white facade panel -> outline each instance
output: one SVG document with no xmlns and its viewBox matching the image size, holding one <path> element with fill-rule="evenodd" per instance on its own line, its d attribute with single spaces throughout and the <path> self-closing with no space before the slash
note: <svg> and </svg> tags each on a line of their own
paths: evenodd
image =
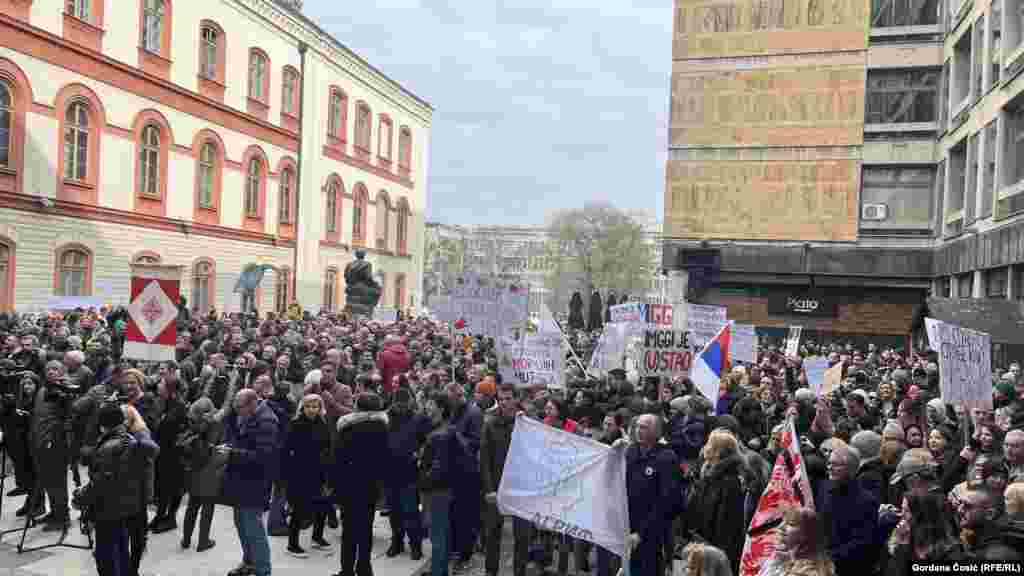
<svg viewBox="0 0 1024 576">
<path fill-rule="evenodd" d="M 224 169 L 223 174 L 220 210 L 220 224 L 227 227 L 242 228 L 244 174 L 238 170 L 230 169 Z"/>
<path fill-rule="evenodd" d="M 103 50 L 106 55 L 116 60 L 132 66 L 138 66 L 138 49 L 140 45 L 140 2 L 136 0 L 105 0 Z M 179 2 L 173 6 L 177 10 Z M 54 0 L 47 0 L 48 4 Z"/>
<path fill-rule="evenodd" d="M 192 219 L 194 212 L 196 201 L 195 179 L 196 161 L 194 157 L 173 150 L 169 152 L 168 169 L 170 177 L 167 190 L 167 197 L 165 202 L 167 217 L 187 221 Z"/>
<path fill-rule="evenodd" d="M 133 142 L 122 137 L 104 133 L 101 141 L 99 185 L 97 198 L 99 205 L 127 211 L 133 210 L 135 206 L 135 183 L 133 177 L 133 172 L 138 161 L 136 152 L 137 148 Z M 52 157 L 57 158 L 55 153 Z"/>
<path fill-rule="evenodd" d="M 57 124 L 52 118 L 29 112 L 25 114 L 26 124 L 26 134 L 30 135 L 26 140 L 24 163 L 24 170 L 23 193 L 53 198 L 56 194 L 56 178 L 61 169 L 57 164 L 56 150 L 60 143 Z"/>
<path fill-rule="evenodd" d="M 43 29 L 58 36 L 62 35 L 63 23 L 63 6 L 61 1 L 48 0 L 46 1 L 38 1 L 32 2 L 30 13 L 30 17 L 33 25 Z"/>
</svg>

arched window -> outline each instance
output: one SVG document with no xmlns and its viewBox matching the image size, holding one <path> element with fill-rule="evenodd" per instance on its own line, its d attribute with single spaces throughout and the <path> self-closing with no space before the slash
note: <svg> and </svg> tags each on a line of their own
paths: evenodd
<svg viewBox="0 0 1024 576">
<path fill-rule="evenodd" d="M 404 197 L 398 201 L 397 228 L 397 253 L 403 255 L 407 254 L 408 248 L 408 229 L 410 214 L 409 206 Z"/>
<path fill-rule="evenodd" d="M 201 29 L 200 60 L 200 74 L 205 78 L 211 80 L 218 80 L 219 51 L 220 33 L 216 28 L 210 25 L 204 25 Z"/>
<path fill-rule="evenodd" d="M 353 199 L 352 240 L 353 244 L 363 244 L 366 230 L 365 227 L 366 210 L 368 199 L 365 187 L 361 184 L 356 186 Z"/>
<path fill-rule="evenodd" d="M 389 228 L 390 204 L 386 192 L 382 191 L 378 193 L 376 200 L 376 220 L 375 224 L 376 232 L 376 248 L 383 250 L 387 250 L 388 246 Z"/>
<path fill-rule="evenodd" d="M 347 97 L 341 92 L 335 89 L 331 90 L 329 103 L 328 132 L 329 136 L 338 140 L 345 141 L 346 137 L 347 103 Z"/>
<path fill-rule="evenodd" d="M 266 98 L 266 86 L 268 81 L 267 70 L 268 65 L 266 56 L 260 51 L 254 50 L 250 52 L 248 87 L 248 94 L 249 98 L 261 102 L 265 102 Z"/>
<path fill-rule="evenodd" d="M 156 54 L 161 54 L 163 45 L 163 37 L 165 6 L 163 0 L 144 0 L 143 23 L 142 37 L 143 39 L 143 48 L 147 51 Z"/>
<path fill-rule="evenodd" d="M 160 131 L 158 127 L 153 125 L 147 125 L 143 130 L 139 150 L 138 177 L 138 190 L 140 194 L 155 197 L 160 197 L 160 180 Z"/>
<path fill-rule="evenodd" d="M 337 293 L 337 270 L 333 268 L 329 268 L 326 270 L 323 289 L 323 306 L 326 310 L 333 311 L 335 308 L 335 296 Z"/>
<path fill-rule="evenodd" d="M 248 218 L 260 218 L 259 208 L 261 187 L 263 175 L 263 166 L 260 158 L 252 158 L 249 162 L 247 170 L 245 193 L 245 213 Z"/>
<path fill-rule="evenodd" d="M 205 142 L 202 146 L 198 163 L 198 203 L 201 208 L 211 209 L 215 208 L 214 200 L 215 184 L 215 175 L 217 155 L 216 146 L 211 142 Z"/>
<path fill-rule="evenodd" d="M 390 164 L 392 158 L 393 136 L 393 124 L 391 119 L 386 114 L 382 114 L 379 121 L 378 138 L 378 159 L 385 163 Z"/>
<path fill-rule="evenodd" d="M 76 246 L 57 251 L 57 278 L 56 295 L 61 296 L 90 296 L 91 288 L 90 283 L 91 257 L 88 251 L 81 247 Z"/>
<path fill-rule="evenodd" d="M 292 195 L 294 183 L 294 174 L 291 168 L 289 167 L 281 170 L 279 180 L 279 220 L 282 224 L 291 222 L 291 209 Z"/>
<path fill-rule="evenodd" d="M 13 246 L 4 239 L 0 238 L 0 310 L 10 310 L 13 306 L 13 283 L 14 277 L 13 268 Z"/>
<path fill-rule="evenodd" d="M 65 114 L 64 145 L 64 178 L 83 182 L 87 180 L 87 172 L 89 153 L 90 118 L 88 104 L 82 100 L 75 100 L 68 105 Z"/>
<path fill-rule="evenodd" d="M 405 305 L 405 275 L 400 273 L 396 275 L 395 284 L 395 291 L 394 296 L 395 300 L 394 305 L 397 310 L 402 310 Z"/>
<path fill-rule="evenodd" d="M 411 167 L 412 139 L 411 130 L 404 125 L 400 130 L 398 150 L 398 159 L 399 173 L 404 176 L 408 176 Z"/>
<path fill-rule="evenodd" d="M 355 147 L 360 151 L 368 155 L 370 151 L 372 113 L 368 105 L 363 102 L 359 102 L 357 109 L 356 129 L 355 138 Z"/>
<path fill-rule="evenodd" d="M 288 305 L 290 301 L 289 297 L 291 280 L 290 279 L 290 269 L 286 268 L 279 268 L 276 275 L 275 290 L 275 310 L 280 314 L 286 313 Z"/>
<path fill-rule="evenodd" d="M 284 70 L 282 80 L 282 112 L 292 116 L 297 116 L 298 112 L 298 75 L 293 69 L 286 67 Z"/>
<path fill-rule="evenodd" d="M 325 208 L 326 216 L 326 232 L 333 233 L 337 231 L 337 205 L 340 191 L 336 181 L 329 181 L 326 192 L 326 204 Z"/>
<path fill-rule="evenodd" d="M 13 122 L 14 116 L 12 92 L 10 87 L 6 82 L 0 81 L 0 167 L 10 167 L 12 150 L 13 130 Z"/>
<path fill-rule="evenodd" d="M 193 271 L 192 294 L 192 304 L 202 313 L 208 312 L 213 303 L 213 299 L 215 276 L 215 267 L 213 262 L 208 260 L 202 260 L 194 264 Z"/>
<path fill-rule="evenodd" d="M 136 255 L 133 259 L 133 264 L 150 265 L 160 264 L 162 258 L 157 254 L 145 251 Z"/>
<path fill-rule="evenodd" d="M 66 14 L 87 22 L 90 21 L 90 6 L 91 0 L 67 0 L 66 5 Z"/>
</svg>

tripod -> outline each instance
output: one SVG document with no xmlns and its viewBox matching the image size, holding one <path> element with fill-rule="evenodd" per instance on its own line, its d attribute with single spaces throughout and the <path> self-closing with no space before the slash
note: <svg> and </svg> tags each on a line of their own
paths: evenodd
<svg viewBox="0 0 1024 576">
<path fill-rule="evenodd" d="M 78 544 L 65 542 L 70 528 L 70 523 L 66 523 L 63 527 L 59 539 L 54 543 L 25 548 L 25 542 L 28 530 L 37 524 L 37 519 L 33 516 L 33 512 L 40 503 L 44 493 L 42 487 L 38 485 L 33 488 L 27 504 L 29 512 L 26 516 L 24 525 L 21 529 L 21 537 L 17 550 L 18 554 L 59 547 L 63 547 L 84 550 L 91 550 L 93 547 L 93 540 L 91 531 L 82 530 L 87 539 L 87 544 Z"/>
<path fill-rule="evenodd" d="M 10 475 L 7 468 L 7 460 L 8 454 L 7 443 L 9 438 L 5 436 L 0 444 L 0 517 L 2 517 L 3 509 L 3 504 L 6 497 L 5 491 L 6 489 L 6 478 Z M 0 539 L 9 534 L 21 531 L 23 528 L 13 528 L 0 531 Z"/>
</svg>

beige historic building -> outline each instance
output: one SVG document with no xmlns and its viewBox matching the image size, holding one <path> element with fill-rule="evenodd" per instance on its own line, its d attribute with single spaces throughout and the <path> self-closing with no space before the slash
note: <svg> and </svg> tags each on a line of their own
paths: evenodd
<svg viewBox="0 0 1024 576">
<path fill-rule="evenodd" d="M 1024 0 L 715 0 L 675 0 L 670 140 L 665 199 L 665 267 L 690 270 L 691 297 L 729 306 L 731 316 L 781 334 L 788 325 L 802 325 L 811 337 L 889 336 L 904 344 L 917 311 L 927 295 L 1024 299 L 1024 168 L 1024 95 Z M 822 304 L 813 315 L 786 305 L 809 298 Z"/>
<path fill-rule="evenodd" d="M 131 262 L 183 266 L 183 293 L 200 309 L 233 307 L 233 285 L 245 264 L 256 261 L 274 266 L 257 295 L 260 310 L 282 309 L 294 297 L 309 309 L 341 307 L 344 296 L 342 272 L 358 246 L 366 249 L 385 288 L 382 305 L 407 306 L 419 300 L 432 107 L 389 78 L 302 15 L 299 0 L 0 0 L 0 308 L 26 310 L 51 307 L 57 299 L 84 298 L 83 302 L 127 303 Z"/>
</svg>

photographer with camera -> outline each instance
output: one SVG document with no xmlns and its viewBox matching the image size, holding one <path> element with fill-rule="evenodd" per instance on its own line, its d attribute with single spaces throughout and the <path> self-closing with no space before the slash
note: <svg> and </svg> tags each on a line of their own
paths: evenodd
<svg viewBox="0 0 1024 576">
<path fill-rule="evenodd" d="M 136 517 L 144 506 L 145 463 L 156 456 L 158 448 L 151 438 L 143 420 L 133 408 L 119 405 L 116 397 L 110 397 L 99 409 L 99 424 L 101 436 L 89 462 L 89 484 L 74 493 L 74 506 L 82 511 L 83 532 L 88 532 L 91 524 L 95 530 L 95 544 L 94 555 L 99 576 L 130 576 L 133 572 L 129 544 L 129 522 Z"/>
<path fill-rule="evenodd" d="M 43 519 L 45 531 L 65 531 L 69 521 L 67 475 L 69 456 L 69 434 L 71 430 L 72 406 L 77 390 L 67 381 L 64 364 L 57 360 L 51 360 L 46 364 L 44 385 L 36 392 L 31 419 L 31 451 L 39 484 L 35 489 L 45 491 L 50 503 L 50 513 Z M 36 500 L 41 502 L 41 492 Z"/>
<path fill-rule="evenodd" d="M 9 380 L 17 380 L 13 385 L 18 391 L 4 394 L 0 406 L 0 417 L 3 425 L 4 443 L 6 454 L 11 460 L 14 466 L 16 488 L 7 494 L 10 498 L 30 494 L 35 484 L 35 478 L 32 455 L 29 444 L 31 413 L 38 382 L 37 376 L 29 371 L 8 375 Z M 30 503 L 28 498 L 16 512 L 16 517 L 21 517 L 28 513 Z M 32 517 L 43 515 L 44 510 L 40 502 Z"/>
</svg>

